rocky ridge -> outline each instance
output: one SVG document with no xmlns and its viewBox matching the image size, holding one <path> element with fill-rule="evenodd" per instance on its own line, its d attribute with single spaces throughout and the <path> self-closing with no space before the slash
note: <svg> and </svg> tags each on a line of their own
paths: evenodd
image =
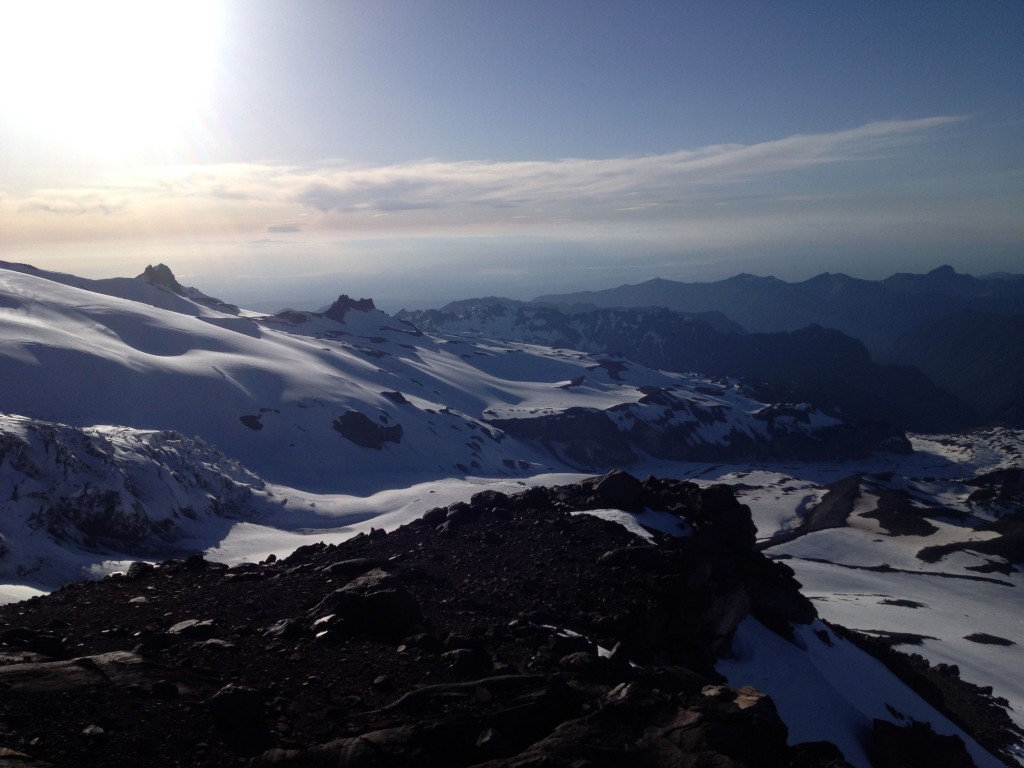
<svg viewBox="0 0 1024 768">
<path fill-rule="evenodd" d="M 142 563 L 101 581 L 73 583 L 48 596 L 0 608 L 0 765 L 71 765 L 520 766 L 845 766 L 833 744 L 787 745 L 787 730 L 768 697 L 752 688 L 727 688 L 713 666 L 741 620 L 751 614 L 781 635 L 816 616 L 787 567 L 758 554 L 749 510 L 727 488 L 615 473 L 564 486 L 531 488 L 513 496 L 485 490 L 467 502 L 436 509 L 388 534 L 379 529 L 341 544 L 304 546 L 286 557 L 228 567 L 196 556 L 155 566 Z M 883 723 L 869 739 L 881 767 L 940 746 L 932 765 L 970 765 L 959 740 Z M 676 529 L 682 537 L 648 531 L 647 539 L 583 510 L 628 509 L 658 515 L 658 528 Z"/>
</svg>

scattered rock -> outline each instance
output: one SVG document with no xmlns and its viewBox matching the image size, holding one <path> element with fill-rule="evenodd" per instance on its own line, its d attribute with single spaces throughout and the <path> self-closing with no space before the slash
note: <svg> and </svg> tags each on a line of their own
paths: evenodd
<svg viewBox="0 0 1024 768">
<path fill-rule="evenodd" d="M 617 473 L 555 488 L 533 487 L 513 496 L 487 490 L 380 536 L 360 535 L 342 543 L 305 545 L 286 557 L 228 569 L 199 557 L 130 569 L 124 578 L 72 584 L 46 597 L 0 607 L 13 654 L 30 654 L 23 646 L 61 637 L 60 653 L 73 659 L 0 664 L 0 717 L 5 739 L 51 765 L 251 766 L 583 766 L 776 765 L 797 768 L 837 768 L 845 764 L 830 745 L 786 745 L 786 731 L 768 698 L 753 690 L 722 687 L 713 665 L 740 621 L 753 612 L 781 632 L 814 616 L 786 566 L 766 560 L 754 547 L 749 512 L 727 489 Z M 573 512 L 612 505 L 671 511 L 692 529 L 692 536 L 644 542 L 617 524 Z M 81 732 L 93 724 L 105 735 L 87 738 Z"/>
</svg>

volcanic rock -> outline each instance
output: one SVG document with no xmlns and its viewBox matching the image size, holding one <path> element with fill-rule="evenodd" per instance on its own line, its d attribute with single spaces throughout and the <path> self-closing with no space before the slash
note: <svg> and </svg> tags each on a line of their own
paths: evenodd
<svg viewBox="0 0 1024 768">
<path fill-rule="evenodd" d="M 764 560 L 749 535 L 749 514 L 726 490 L 653 477 L 642 481 L 618 473 L 556 488 L 536 487 L 515 495 L 484 492 L 380 536 L 360 535 L 341 544 L 303 546 L 287 557 L 229 569 L 198 558 L 138 568 L 129 575 L 71 584 L 48 596 L 0 608 L 0 630 L 10 630 L 8 648 L 64 626 L 54 651 L 73 658 L 0 666 L 1 745 L 54 765 L 249 765 L 498 766 L 841 765 L 833 750 L 787 745 L 785 728 L 768 699 L 755 691 L 724 688 L 713 665 L 739 623 L 752 611 L 773 617 L 778 628 L 815 616 L 787 571 Z M 638 509 L 672 510 L 693 535 L 646 542 L 615 523 L 576 512 L 607 507 L 613 497 Z M 84 739 L 81 733 L 95 724 L 104 735 Z"/>
</svg>

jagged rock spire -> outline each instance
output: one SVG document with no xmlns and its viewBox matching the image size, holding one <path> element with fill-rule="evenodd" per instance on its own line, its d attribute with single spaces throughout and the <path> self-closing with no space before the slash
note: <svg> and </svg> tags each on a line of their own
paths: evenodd
<svg viewBox="0 0 1024 768">
<path fill-rule="evenodd" d="M 179 295 L 185 295 L 185 288 L 176 279 L 173 273 L 169 267 L 162 263 L 154 266 L 152 265 L 147 266 L 143 273 L 138 277 L 153 285 L 161 286 L 166 288 Z"/>
</svg>

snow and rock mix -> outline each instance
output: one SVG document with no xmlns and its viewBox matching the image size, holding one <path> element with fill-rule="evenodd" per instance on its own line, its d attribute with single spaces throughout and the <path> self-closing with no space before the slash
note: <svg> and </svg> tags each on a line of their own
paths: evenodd
<svg viewBox="0 0 1024 768">
<path fill-rule="evenodd" d="M 570 618 L 594 599 L 576 587 L 561 562 L 575 563 L 572 579 L 585 579 L 598 558 L 601 590 L 643 601 L 690 578 L 658 563 L 696 538 L 736 551 L 755 552 L 765 575 L 793 569 L 810 604 L 791 585 L 769 598 L 747 576 L 712 589 L 722 635 L 678 670 L 634 650 L 605 661 L 548 659 L 540 673 L 547 683 L 487 683 L 470 697 L 493 703 L 491 714 L 472 714 L 475 747 L 448 764 L 562 756 L 579 741 L 553 742 L 540 732 L 555 726 L 552 712 L 538 716 L 545 724 L 522 744 L 499 728 L 501 706 L 562 696 L 550 691 L 550 674 L 582 676 L 587 702 L 556 709 L 567 733 L 610 746 L 576 721 L 622 716 L 691 721 L 694 708 L 716 723 L 718 717 L 778 720 L 768 699 L 721 687 L 755 684 L 773 696 L 792 743 L 829 739 L 856 765 L 899 764 L 901 750 L 997 765 L 960 727 L 966 727 L 1005 759 L 1024 756 L 1020 609 L 1022 435 L 1012 430 L 910 437 L 880 425 L 850 424 L 805 404 L 757 401 L 741 380 L 656 371 L 615 356 L 427 331 L 376 310 L 371 300 L 342 297 L 324 312 L 251 313 L 181 285 L 164 266 L 135 278 L 97 281 L 0 264 L 0 578 L 7 601 L 125 569 L 133 576 L 64 588 L 47 600 L 13 604 L 0 639 L 14 654 L 8 661 L 43 662 L 32 655 L 85 656 L 111 681 L 115 668 L 152 714 L 185 710 L 178 734 L 204 732 L 202 760 L 213 764 L 248 741 L 215 713 L 236 706 L 258 711 L 262 760 L 312 764 L 335 759 L 337 737 L 354 749 L 370 726 L 404 729 L 396 760 L 440 748 L 412 735 L 401 688 L 445 679 L 442 700 L 463 702 L 467 680 L 514 674 L 530 677 L 529 661 L 502 661 L 492 645 L 483 655 L 494 668 L 456 666 L 450 652 L 478 649 L 521 621 L 521 639 L 580 638 L 603 660 L 637 617 L 625 612 L 598 626 Z M 360 690 L 336 694 L 311 665 L 301 691 L 316 703 L 299 703 L 295 677 L 261 689 L 237 671 L 257 657 L 276 670 L 281 657 L 300 665 L 360 642 L 365 629 L 325 617 L 359 614 L 350 596 L 317 616 L 274 616 L 242 594 L 280 581 L 283 589 L 319 590 L 309 580 L 337 557 L 334 548 L 353 547 L 351 556 L 415 562 L 408 574 L 388 565 L 367 591 L 401 586 L 416 597 L 415 621 L 389 640 L 435 635 L 402 651 L 366 646 L 372 663 L 384 665 Z M 118 717 L 40 752 L 58 762 L 79 747 L 141 748 Z M 677 488 L 670 479 L 600 493 L 583 476 L 628 466 L 634 474 L 688 479 L 686 499 L 651 496 L 655 487 Z M 538 556 L 548 557 L 555 581 L 545 586 L 538 564 L 511 552 L 495 574 L 476 561 L 529 534 L 527 518 L 536 518 Z M 832 752 L 807 746 L 786 753 L 786 731 L 749 733 L 792 765 L 840 765 Z M 693 522 L 702 492 L 716 509 L 749 509 L 753 522 L 721 525 L 733 542 L 717 541 L 714 524 Z M 571 531 L 626 537 L 594 559 L 575 554 Z M 300 735 L 296 712 L 325 707 L 346 723 L 340 731 L 318 721 Z M 214 631 L 199 613 L 198 590 L 212 589 L 204 606 L 233 601 Z M 449 573 L 455 597 L 422 594 L 435 567 Z M 194 560 L 151 571 L 131 561 L 157 561 L 203 552 L 220 567 Z M 859 648 L 872 646 L 916 691 L 906 688 Z M 90 622 L 98 638 L 67 645 L 72 629 Z M 443 614 L 451 635 L 476 638 L 464 647 L 429 625 Z M 493 591 L 470 601 L 475 567 Z M 483 604 L 509 602 L 520 614 L 497 618 Z M 341 570 L 324 580 L 333 590 L 357 575 Z M 460 515 L 483 527 L 465 539 Z M 145 589 L 116 608 L 121 589 Z M 502 528 L 509 514 L 522 522 L 514 535 Z M 89 617 L 72 602 L 112 612 Z M 426 676 L 416 682 L 399 669 L 410 665 Z M 513 513 L 496 502 L 514 496 Z M 278 558 L 299 551 L 286 569 Z"/>
</svg>

